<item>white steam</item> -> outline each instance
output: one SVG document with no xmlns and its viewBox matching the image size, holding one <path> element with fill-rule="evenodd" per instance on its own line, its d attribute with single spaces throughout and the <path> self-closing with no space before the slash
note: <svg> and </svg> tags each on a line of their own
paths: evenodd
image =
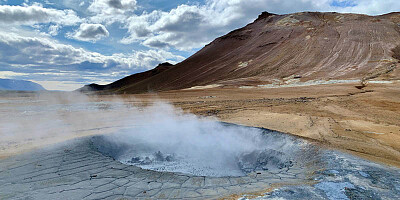
<svg viewBox="0 0 400 200">
<path fill-rule="evenodd" d="M 104 98 L 90 97 L 77 93 L 22 93 L 2 92 L 0 95 L 0 158 L 9 156 L 26 151 L 67 140 L 72 138 L 97 134 L 108 133 L 116 130 L 122 127 L 124 122 L 120 120 L 129 115 L 129 109 L 124 102 L 114 97 Z"/>
<path fill-rule="evenodd" d="M 190 113 L 186 113 L 168 104 L 159 102 L 149 107 L 148 106 L 128 120 L 129 123 L 139 125 L 94 140 L 95 145 L 102 151 L 125 163 L 137 165 L 143 168 L 161 171 L 169 171 L 186 173 L 204 176 L 237 176 L 244 175 L 243 170 L 239 167 L 240 156 L 254 152 L 260 152 L 266 150 L 274 150 L 289 153 L 297 149 L 298 145 L 288 137 L 280 137 L 276 135 L 271 136 L 265 135 L 261 129 L 246 127 L 223 124 L 213 119 L 199 117 Z M 276 163 L 271 163 L 276 165 L 280 164 L 288 158 L 283 153 L 279 155 L 273 155 Z M 162 156 L 161 160 L 156 160 L 157 154 L 166 156 L 169 155 L 174 160 L 167 162 Z M 149 158 L 147 163 L 145 157 Z M 131 160 L 137 159 L 136 162 Z"/>
<path fill-rule="evenodd" d="M 266 133 L 262 129 L 223 124 L 212 118 L 203 118 L 183 111 L 167 103 L 161 102 L 143 102 L 134 98 L 120 98 L 113 96 L 87 96 L 77 93 L 41 93 L 37 94 L 22 94 L 25 96 L 0 95 L 0 157 L 8 156 L 74 138 L 92 135 L 103 135 L 93 138 L 94 143 L 102 153 L 106 153 L 124 163 L 136 165 L 148 169 L 177 172 L 208 176 L 240 176 L 252 171 L 271 167 L 289 167 L 286 162 L 294 152 L 298 151 L 300 145 L 291 138 L 285 135 L 274 133 Z"/>
</svg>

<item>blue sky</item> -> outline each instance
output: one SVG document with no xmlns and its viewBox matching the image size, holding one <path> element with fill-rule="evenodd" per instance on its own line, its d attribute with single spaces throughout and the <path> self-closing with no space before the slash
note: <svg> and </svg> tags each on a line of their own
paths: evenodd
<svg viewBox="0 0 400 200">
<path fill-rule="evenodd" d="M 52 90 L 72 90 L 93 82 L 103 84 L 111 82 L 131 74 L 144 71 L 155 67 L 158 63 L 165 62 L 178 63 L 193 54 L 215 38 L 225 34 L 234 29 L 241 27 L 254 20 L 262 11 L 266 11 L 280 14 L 305 11 L 325 11 L 348 12 L 376 15 L 400 10 L 400 3 L 396 0 L 388 0 L 384 1 L 376 0 L 204 0 L 200 1 L 190 0 L 80 0 L 0 0 L 0 78 L 5 78 L 29 80 L 42 84 L 46 88 Z"/>
</svg>

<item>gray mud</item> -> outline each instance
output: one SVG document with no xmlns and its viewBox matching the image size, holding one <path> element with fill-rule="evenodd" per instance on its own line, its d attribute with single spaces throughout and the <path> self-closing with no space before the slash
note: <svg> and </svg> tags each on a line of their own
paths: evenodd
<svg viewBox="0 0 400 200">
<path fill-rule="evenodd" d="M 183 144 L 187 141 L 183 140 L 177 145 L 186 146 L 190 149 L 179 150 L 168 143 L 157 143 L 142 141 L 139 137 L 130 140 L 130 135 L 134 134 L 132 130 L 122 131 L 119 133 L 93 137 L 92 141 L 99 151 L 108 156 L 110 156 L 124 164 L 137 166 L 146 169 L 164 172 L 176 172 L 198 176 L 223 177 L 229 176 L 234 177 L 246 176 L 250 173 L 260 171 L 277 171 L 303 165 L 308 162 L 311 162 L 310 157 L 306 157 L 305 150 L 310 148 L 309 144 L 293 137 L 276 132 L 262 129 L 249 128 L 249 133 L 243 142 L 253 146 L 244 148 L 234 147 L 221 149 L 213 146 L 203 146 L 194 152 L 191 145 Z M 208 129 L 201 134 L 213 136 Z M 240 126 L 226 124 L 223 126 L 236 127 Z M 203 154 L 198 152 L 207 152 L 206 159 Z M 224 155 L 219 155 L 222 150 Z M 123 141 L 117 138 L 125 138 Z M 193 148 L 197 148 L 194 144 Z"/>
</svg>

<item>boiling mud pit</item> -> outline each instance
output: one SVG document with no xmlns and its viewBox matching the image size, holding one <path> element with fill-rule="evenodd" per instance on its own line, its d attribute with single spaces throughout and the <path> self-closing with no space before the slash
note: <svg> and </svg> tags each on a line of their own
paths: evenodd
<svg viewBox="0 0 400 200">
<path fill-rule="evenodd" d="M 205 126 L 199 127 L 195 133 L 192 129 L 161 130 L 156 136 L 150 135 L 147 136 L 145 131 L 141 132 L 146 126 L 135 132 L 135 130 L 126 130 L 119 133 L 94 137 L 92 140 L 97 149 L 104 154 L 112 157 L 124 164 L 137 166 L 141 168 L 146 169 L 163 172 L 176 172 L 198 176 L 222 177 L 227 176 L 234 177 L 245 176 L 252 172 L 265 171 L 278 171 L 294 167 L 294 164 L 303 164 L 307 160 L 304 156 L 305 149 L 309 147 L 306 143 L 289 136 L 280 133 L 262 129 L 238 126 L 212 122 L 203 122 Z"/>
</svg>

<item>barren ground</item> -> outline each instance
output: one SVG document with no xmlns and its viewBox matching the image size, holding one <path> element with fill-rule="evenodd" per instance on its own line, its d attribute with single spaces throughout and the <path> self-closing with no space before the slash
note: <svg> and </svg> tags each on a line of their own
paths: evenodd
<svg viewBox="0 0 400 200">
<path fill-rule="evenodd" d="M 241 89 L 237 88 L 214 88 L 172 91 L 153 94 L 91 97 L 91 100 L 98 102 L 118 99 L 122 99 L 129 104 L 142 105 L 157 100 L 165 100 L 184 110 L 198 115 L 214 117 L 221 121 L 243 125 L 267 128 L 299 136 L 331 148 L 340 149 L 365 158 L 399 167 L 400 159 L 400 82 L 390 84 L 370 84 L 362 90 L 356 89 L 354 84 L 341 84 L 286 88 Z M 58 111 L 57 116 L 63 116 L 63 120 L 74 126 L 61 129 L 57 126 L 51 127 L 45 127 L 46 134 L 39 138 L 19 137 L 3 138 L 0 144 L 0 157 L 6 157 L 46 145 L 63 141 L 76 137 L 97 134 L 108 133 L 126 125 L 118 119 L 130 116 L 130 111 L 121 110 L 106 112 L 101 116 L 92 111 Z M 53 115 L 39 117 L 29 116 L 24 118 L 24 131 L 34 130 L 38 123 L 46 124 L 53 123 Z M 13 99 L 1 97 L 0 100 L 5 99 L 13 103 L 3 103 L 0 114 L 3 123 L 13 122 L 14 118 L 9 109 L 16 105 Z M 73 132 L 73 134 L 62 134 L 67 132 Z M 35 105 L 41 103 L 31 103 Z"/>
</svg>

